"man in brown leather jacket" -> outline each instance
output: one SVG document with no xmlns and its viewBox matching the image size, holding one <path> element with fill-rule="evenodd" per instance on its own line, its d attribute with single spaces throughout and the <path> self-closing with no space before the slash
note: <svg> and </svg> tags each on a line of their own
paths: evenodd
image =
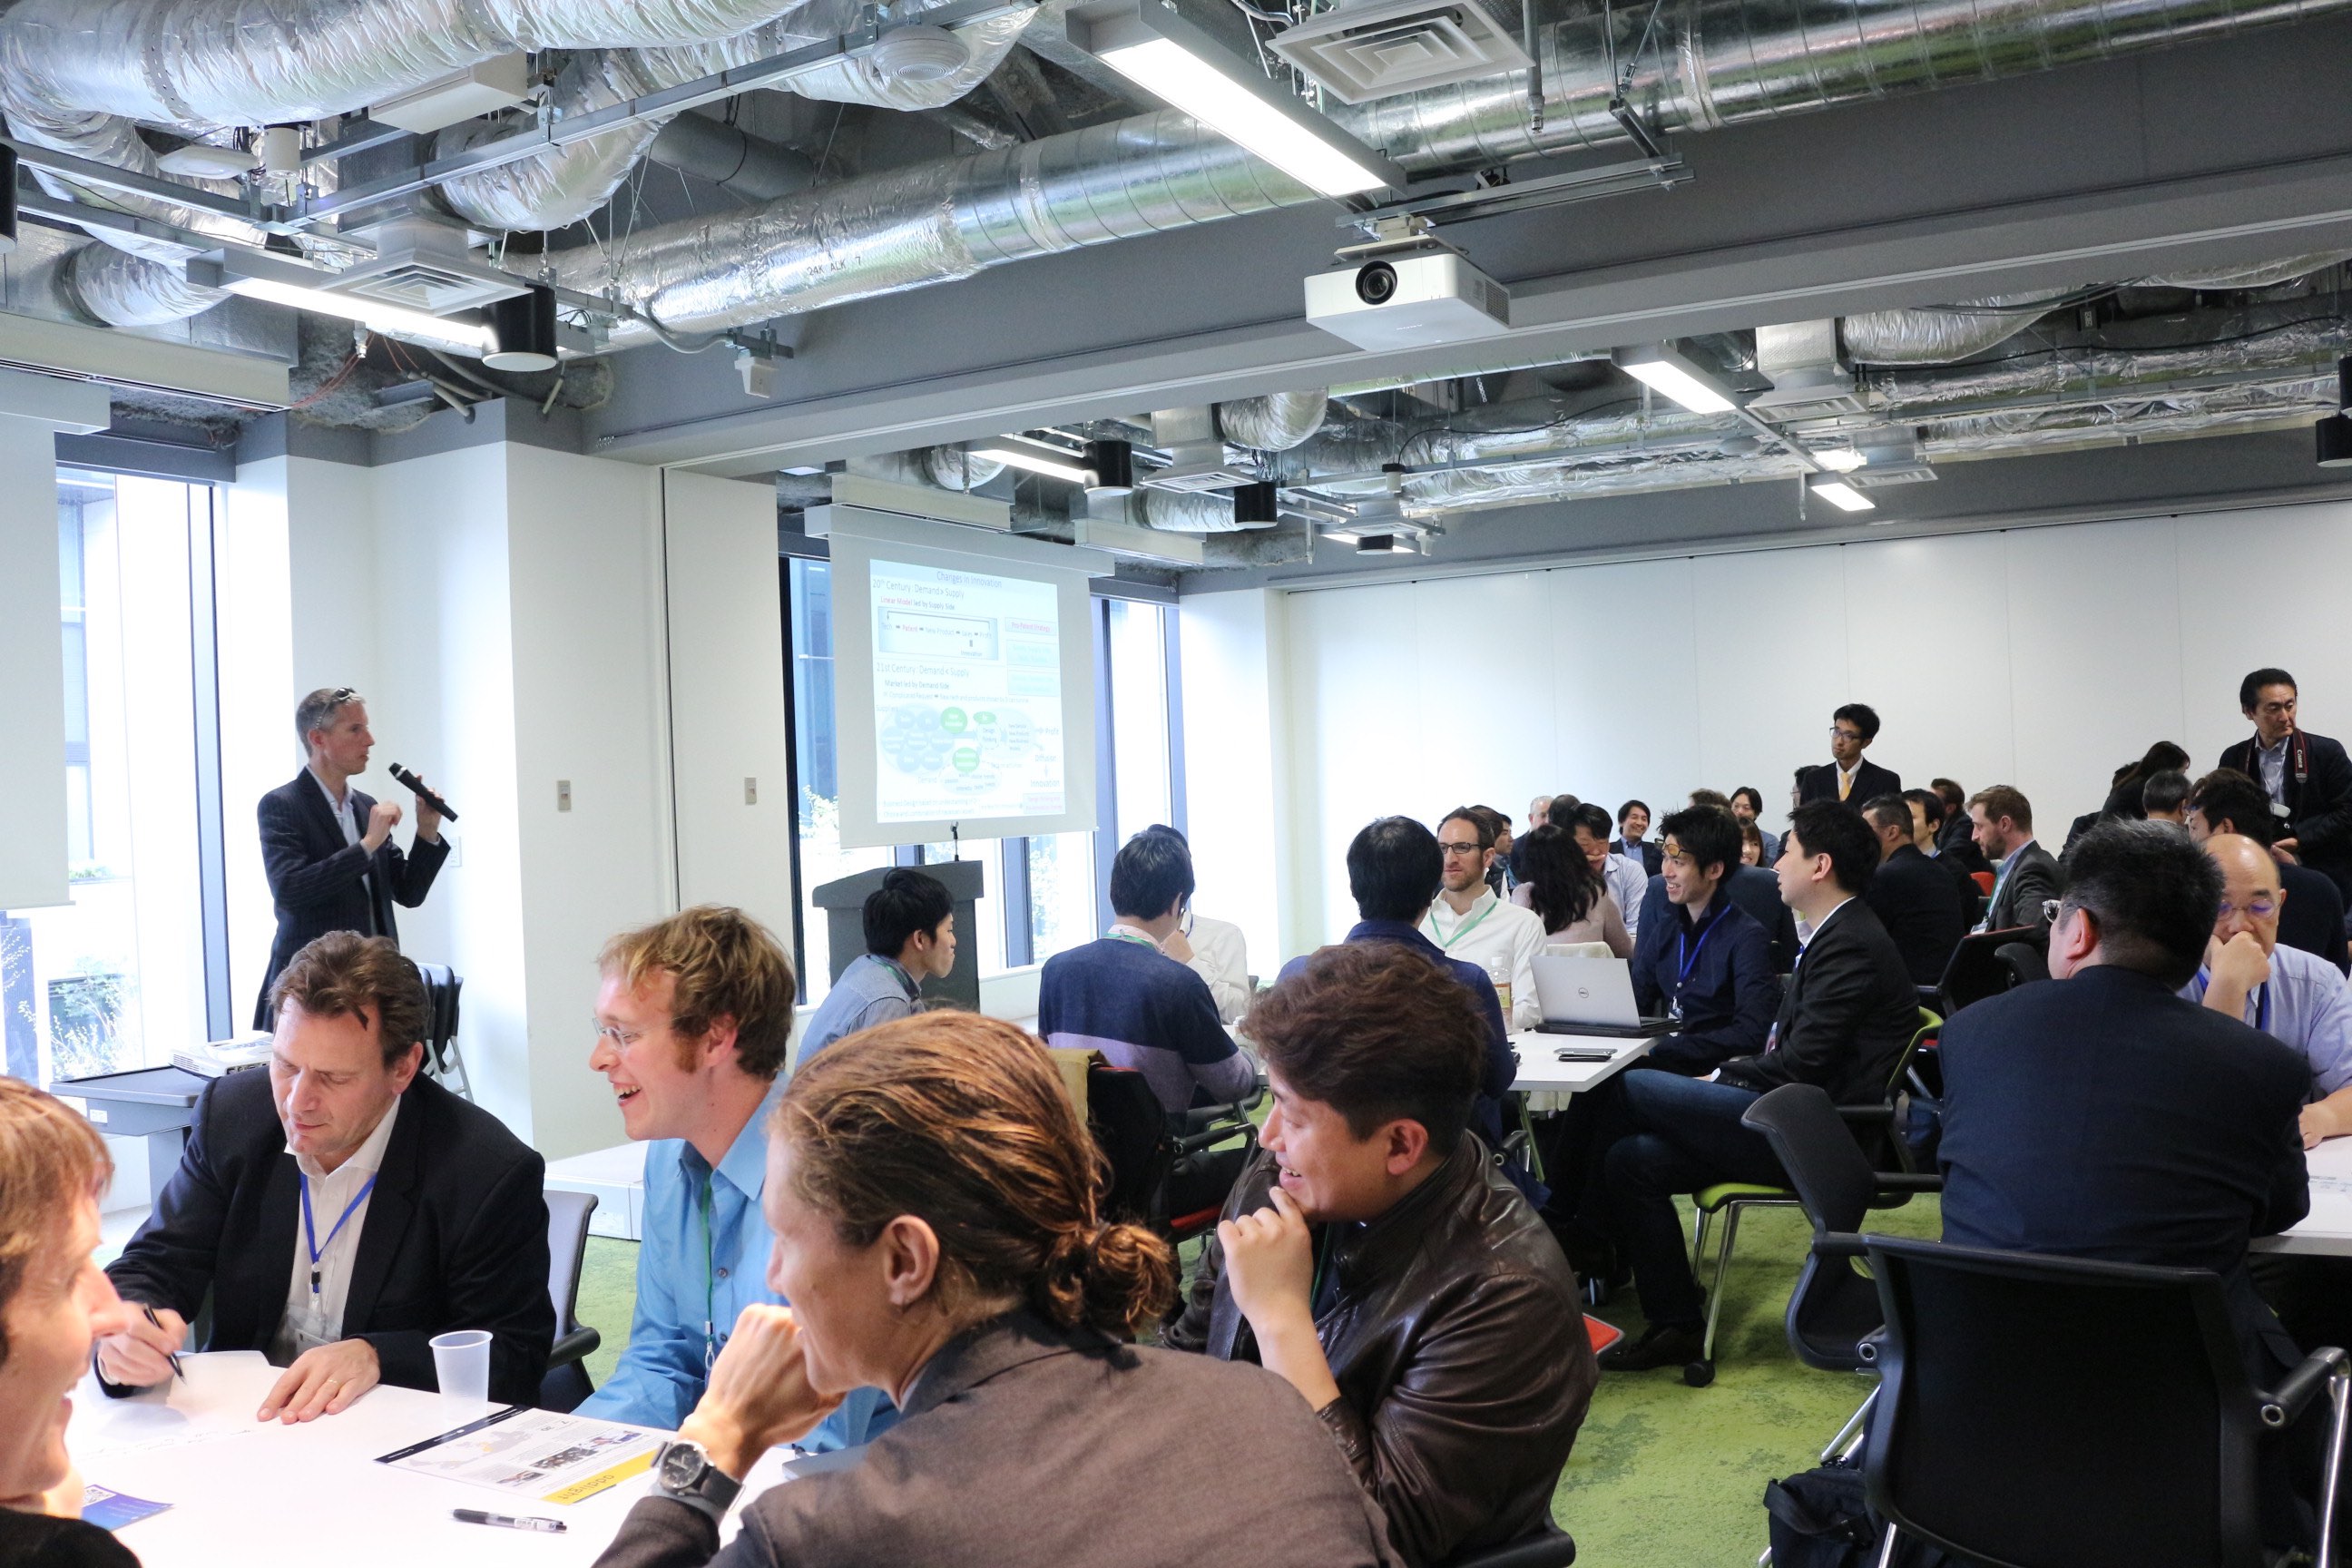
<svg viewBox="0 0 2352 1568">
<path fill-rule="evenodd" d="M 1385 942 L 1324 948 L 1258 1002 L 1247 1027 L 1265 1060 L 1274 1101 L 1258 1155 L 1235 1185 L 1169 1343 L 1229 1359 L 1255 1360 L 1294 1384 L 1318 1415 L 1384 1512 L 1398 1551 L 1416 1566 L 1514 1542 L 1551 1529 L 1549 1501 L 1598 1379 L 1573 1274 L 1552 1236 L 1468 1128 L 1485 1047 L 1486 1022 L 1465 991 L 1423 955 Z"/>
</svg>

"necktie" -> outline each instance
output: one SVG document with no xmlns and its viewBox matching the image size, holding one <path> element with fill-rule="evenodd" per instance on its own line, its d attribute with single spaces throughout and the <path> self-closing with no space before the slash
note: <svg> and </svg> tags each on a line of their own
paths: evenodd
<svg viewBox="0 0 2352 1568">
<path fill-rule="evenodd" d="M 1853 775 L 1841 770 L 1839 776 L 1839 798 L 1841 802 L 1846 801 L 1850 792 Z"/>
</svg>

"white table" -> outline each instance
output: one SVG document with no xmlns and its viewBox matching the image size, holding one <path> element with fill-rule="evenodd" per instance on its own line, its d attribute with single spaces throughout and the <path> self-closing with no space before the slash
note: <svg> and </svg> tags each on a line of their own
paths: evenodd
<svg viewBox="0 0 2352 1568">
<path fill-rule="evenodd" d="M 2281 1235 L 2253 1240 L 2252 1249 L 2302 1255 L 2352 1256 L 2352 1137 L 2331 1139 L 2305 1154 L 2310 1181 L 2310 1209 L 2305 1218 Z"/>
<path fill-rule="evenodd" d="M 649 1482 L 641 1475 L 576 1504 L 516 1503 L 499 1491 L 377 1464 L 374 1458 L 455 1427 L 499 1407 L 380 1384 L 341 1414 L 291 1426 L 253 1419 L 277 1373 L 255 1352 L 184 1355 L 186 1380 L 124 1400 L 109 1400 L 89 1378 L 76 1392 L 67 1442 L 86 1481 L 173 1507 L 122 1529 L 120 1539 L 150 1568 L 584 1568 L 601 1553 Z M 557 1536 L 464 1523 L 451 1517 L 457 1508 L 561 1518 L 570 1530 Z M 781 1449 L 753 1468 L 744 1497 L 782 1479 Z"/>
<path fill-rule="evenodd" d="M 1570 1095 L 1591 1089 L 1620 1072 L 1649 1052 L 1655 1042 L 1654 1037 L 1630 1039 L 1613 1036 L 1556 1034 L 1529 1031 L 1511 1035 L 1509 1042 L 1518 1058 L 1518 1072 L 1512 1089 L 1531 1094 Z M 1613 1053 L 1607 1060 L 1560 1062 L 1555 1052 L 1566 1047 L 1610 1048 Z M 1531 1109 L 1541 1110 L 1559 1107 L 1531 1101 Z"/>
</svg>

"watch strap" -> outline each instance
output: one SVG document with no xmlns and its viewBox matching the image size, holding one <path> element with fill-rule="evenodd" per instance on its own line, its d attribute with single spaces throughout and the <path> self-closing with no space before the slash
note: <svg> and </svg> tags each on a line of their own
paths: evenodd
<svg viewBox="0 0 2352 1568">
<path fill-rule="evenodd" d="M 698 1444 L 674 1438 L 656 1452 L 654 1468 L 656 1492 L 701 1511 L 715 1523 L 719 1521 L 741 1490 L 743 1484 L 711 1463 Z M 691 1481 L 681 1487 L 670 1483 L 665 1460 L 675 1448 L 689 1450 L 699 1463 L 699 1470 Z"/>
</svg>

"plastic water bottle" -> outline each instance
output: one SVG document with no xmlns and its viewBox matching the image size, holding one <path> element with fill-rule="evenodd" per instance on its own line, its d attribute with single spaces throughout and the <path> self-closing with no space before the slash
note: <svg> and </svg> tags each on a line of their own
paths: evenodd
<svg viewBox="0 0 2352 1568">
<path fill-rule="evenodd" d="M 1511 973 L 1507 959 L 1496 953 L 1486 958 L 1484 965 L 1492 983 L 1507 1028 L 1512 1013 L 1512 987 Z"/>
</svg>

